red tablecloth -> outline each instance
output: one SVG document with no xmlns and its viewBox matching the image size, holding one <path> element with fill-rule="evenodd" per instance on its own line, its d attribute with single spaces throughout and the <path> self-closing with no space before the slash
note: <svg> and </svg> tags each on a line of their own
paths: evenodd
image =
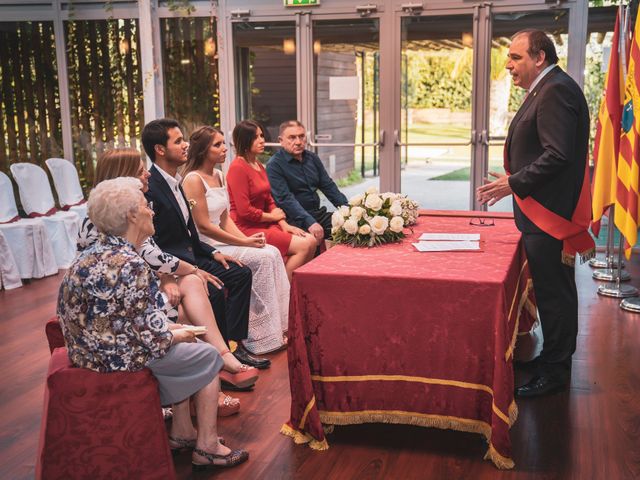
<svg viewBox="0 0 640 480">
<path fill-rule="evenodd" d="M 478 227 L 468 224 L 472 216 L 488 216 L 478 213 L 433 212 L 420 218 L 412 234 L 401 243 L 368 249 L 336 246 L 294 273 L 291 291 L 288 358 L 292 401 L 290 418 L 281 432 L 316 449 L 328 448 L 323 426 L 380 422 L 417 425 L 476 432 L 484 435 L 490 445 L 486 456 L 501 468 L 513 468 L 509 430 L 518 415 L 514 397 L 512 357 L 517 332 L 529 330 L 534 323 L 535 307 L 532 286 L 523 249 L 512 218 L 497 214 L 494 226 Z M 424 232 L 481 233 L 482 252 L 419 253 L 411 244 Z"/>
</svg>

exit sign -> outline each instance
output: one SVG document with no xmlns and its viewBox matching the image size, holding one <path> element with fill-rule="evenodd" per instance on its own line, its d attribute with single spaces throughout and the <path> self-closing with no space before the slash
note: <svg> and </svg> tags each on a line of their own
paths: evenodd
<svg viewBox="0 0 640 480">
<path fill-rule="evenodd" d="M 321 5 L 320 4 L 320 0 L 284 0 L 284 6 L 287 7 L 313 6 Z"/>
</svg>

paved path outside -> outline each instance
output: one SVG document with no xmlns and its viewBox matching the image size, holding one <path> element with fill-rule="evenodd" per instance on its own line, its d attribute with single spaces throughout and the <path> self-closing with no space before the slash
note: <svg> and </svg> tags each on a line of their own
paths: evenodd
<svg viewBox="0 0 640 480">
<path fill-rule="evenodd" d="M 431 179 L 459 169 L 463 167 L 462 163 L 437 161 L 437 162 L 412 163 L 401 171 L 401 183 L 402 193 L 406 194 L 412 199 L 418 202 L 421 208 L 426 209 L 459 210 L 470 210 L 470 187 L 468 181 L 438 180 Z M 359 183 L 342 188 L 341 191 L 349 198 L 354 195 L 362 193 L 371 186 L 379 187 L 379 177 L 373 177 L 369 176 Z M 503 199 L 491 208 L 492 211 L 512 211 L 512 203 L 511 196 Z M 326 198 L 322 198 L 322 204 L 331 210 L 333 208 Z"/>
</svg>

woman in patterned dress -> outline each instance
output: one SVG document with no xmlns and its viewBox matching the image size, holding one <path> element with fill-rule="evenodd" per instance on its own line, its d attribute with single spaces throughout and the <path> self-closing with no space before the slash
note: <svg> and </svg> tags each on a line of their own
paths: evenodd
<svg viewBox="0 0 640 480">
<path fill-rule="evenodd" d="M 161 250 L 150 236 L 142 244 L 138 251 L 140 255 L 161 277 L 161 287 L 168 299 L 169 318 L 175 321 L 180 311 L 180 318 L 189 323 L 206 326 L 208 331 L 203 340 L 213 345 L 220 353 L 224 362 L 224 369 L 220 374 L 221 380 L 225 383 L 237 388 L 250 388 L 259 377 L 255 368 L 242 364 L 231 354 L 219 330 L 207 295 L 206 282 L 210 281 L 215 284 L 215 277 L 176 257 Z M 138 150 L 131 148 L 119 148 L 104 152 L 98 160 L 96 166 L 94 185 L 108 179 L 120 177 L 136 177 L 142 182 L 142 192 L 147 191 L 149 174 Z M 93 243 L 97 237 L 97 232 L 90 219 L 86 216 L 79 233 L 78 250 L 82 251 Z M 230 415 L 239 411 L 240 401 L 221 393 L 219 403 L 221 416 Z"/>
<path fill-rule="evenodd" d="M 144 240 L 154 232 L 153 213 L 141 191 L 141 181 L 126 177 L 104 181 L 93 189 L 88 198 L 88 215 L 99 234 L 93 244 L 80 253 L 68 270 L 60 286 L 57 311 L 71 362 L 77 367 L 90 369 L 99 372 L 138 371 L 145 367 L 150 369 L 157 380 L 161 403 L 173 405 L 174 415 L 169 438 L 170 446 L 189 446 L 193 448 L 192 461 L 195 470 L 212 466 L 234 466 L 248 460 L 248 453 L 244 450 L 231 450 L 221 442 L 217 434 L 217 398 L 219 394 L 218 373 L 225 364 L 216 349 L 208 343 L 196 341 L 194 333 L 181 325 L 168 322 L 156 274 L 137 253 Z M 197 430 L 191 421 L 189 399 L 193 394 L 199 421 Z"/>
</svg>

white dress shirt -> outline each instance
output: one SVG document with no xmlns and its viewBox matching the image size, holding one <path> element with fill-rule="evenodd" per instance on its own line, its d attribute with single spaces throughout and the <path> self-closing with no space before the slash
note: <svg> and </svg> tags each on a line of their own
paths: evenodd
<svg viewBox="0 0 640 480">
<path fill-rule="evenodd" d="M 527 91 L 527 94 L 533 90 L 537 84 L 541 81 L 544 76 L 554 68 L 558 65 L 556 64 L 552 64 L 548 66 L 542 71 L 540 73 L 534 80 Z"/>
<path fill-rule="evenodd" d="M 189 213 L 189 209 L 184 197 L 179 187 L 182 177 L 177 172 L 175 178 L 166 172 L 162 169 L 156 164 L 155 166 L 160 173 L 166 181 L 169 186 L 174 194 L 183 215 L 184 220 L 186 225 L 188 223 Z"/>
</svg>

